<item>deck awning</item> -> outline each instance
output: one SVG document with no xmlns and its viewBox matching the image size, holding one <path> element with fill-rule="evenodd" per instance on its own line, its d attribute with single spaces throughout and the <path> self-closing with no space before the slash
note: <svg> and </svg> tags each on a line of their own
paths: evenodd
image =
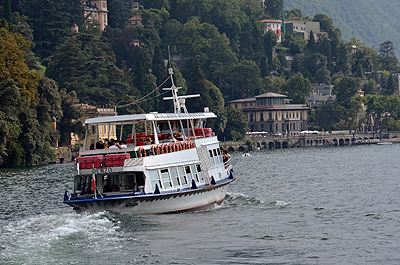
<svg viewBox="0 0 400 265">
<path fill-rule="evenodd" d="M 202 119 L 215 118 L 217 117 L 214 113 L 210 112 L 203 112 L 201 113 L 161 113 L 139 114 L 127 115 L 113 116 L 93 118 L 88 119 L 85 121 L 85 125 L 108 124 L 114 125 L 123 124 L 132 124 L 139 121 L 152 121 L 183 120 Z"/>
</svg>

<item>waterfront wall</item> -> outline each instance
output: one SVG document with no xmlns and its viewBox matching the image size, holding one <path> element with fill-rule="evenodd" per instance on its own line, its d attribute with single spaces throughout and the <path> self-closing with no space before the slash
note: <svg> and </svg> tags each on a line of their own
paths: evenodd
<svg viewBox="0 0 400 265">
<path fill-rule="evenodd" d="M 332 133 L 325 132 L 316 134 L 289 136 L 290 135 L 283 136 L 255 134 L 247 136 L 246 140 L 240 141 L 229 141 L 221 142 L 220 144 L 222 148 L 232 152 L 236 151 L 241 152 L 253 150 L 272 149 L 300 148 L 307 147 L 322 147 L 339 146 L 354 145 L 375 144 L 381 141 L 400 142 L 400 132 L 380 133 L 351 133 L 342 131 L 338 132 L 330 132 Z"/>
</svg>

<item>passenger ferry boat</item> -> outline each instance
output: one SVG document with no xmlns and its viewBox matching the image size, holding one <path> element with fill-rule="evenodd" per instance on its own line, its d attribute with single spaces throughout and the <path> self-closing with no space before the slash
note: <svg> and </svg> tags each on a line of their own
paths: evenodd
<svg viewBox="0 0 400 265">
<path fill-rule="evenodd" d="M 206 108 L 200 113 L 188 113 L 185 104 L 185 100 L 200 95 L 177 96 L 179 87 L 174 86 L 172 67 L 169 71 L 172 86 L 163 90 L 171 90 L 173 96 L 163 99 L 173 100 L 174 108 L 174 113 L 156 113 L 112 116 L 108 117 L 90 118 L 85 121 L 86 135 L 83 148 L 80 152 L 75 164 L 74 173 L 73 190 L 71 194 L 65 191 L 63 202 L 71 206 L 77 211 L 90 210 L 107 210 L 137 214 L 153 214 L 179 212 L 201 208 L 222 202 L 226 195 L 228 184 L 234 181 L 236 177 L 229 160 L 224 163 L 218 140 L 210 128 L 206 127 L 206 120 L 217 116 Z M 123 132 L 129 131 L 129 136 L 124 147 L 99 149 L 90 148 L 90 136 L 99 142 L 98 132 L 101 128 L 110 131 L 119 132 L 121 140 Z M 147 138 L 151 138 L 151 143 L 144 143 Z"/>
</svg>

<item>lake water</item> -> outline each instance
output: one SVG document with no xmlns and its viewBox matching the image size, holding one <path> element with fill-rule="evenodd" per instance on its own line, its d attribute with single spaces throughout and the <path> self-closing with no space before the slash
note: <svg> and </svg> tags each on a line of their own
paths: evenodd
<svg viewBox="0 0 400 265">
<path fill-rule="evenodd" d="M 50 165 L 36 168 L 0 171 L 0 264 L 400 264 L 400 213 L 399 164 L 400 144 L 380 145 L 293 149 L 252 152 L 250 158 L 233 153 L 233 164 L 239 178 L 230 186 L 229 194 L 221 205 L 205 210 L 189 213 L 142 216 L 105 212 L 78 214 L 61 202 L 65 189 L 71 190 L 73 164 Z"/>
</svg>

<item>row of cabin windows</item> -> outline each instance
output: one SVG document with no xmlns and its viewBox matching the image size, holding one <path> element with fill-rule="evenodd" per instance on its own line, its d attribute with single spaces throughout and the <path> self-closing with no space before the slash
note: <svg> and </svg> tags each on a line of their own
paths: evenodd
<svg viewBox="0 0 400 265">
<path fill-rule="evenodd" d="M 195 182 L 199 182 L 203 181 L 203 176 L 201 170 L 200 165 L 192 165 L 188 166 L 178 167 L 156 170 L 149 171 L 149 174 L 152 187 L 155 191 L 156 183 L 160 189 L 168 189 L 186 187 L 190 186 L 192 182 L 192 178 Z"/>
<path fill-rule="evenodd" d="M 286 119 L 289 118 L 298 118 L 302 119 L 303 117 L 302 112 L 290 112 L 286 111 L 288 112 L 284 113 L 281 114 L 281 120 L 283 120 L 285 119 L 285 115 L 286 113 Z M 273 119 L 273 114 L 274 113 L 270 112 L 268 114 L 268 120 L 272 121 L 273 120 L 278 120 L 278 113 L 275 113 L 275 119 Z M 259 121 L 264 121 L 264 113 L 262 112 L 259 113 L 260 118 Z M 255 121 L 254 118 L 255 115 L 251 113 L 250 114 L 249 121 Z"/>
<path fill-rule="evenodd" d="M 216 165 L 224 163 L 223 162 L 223 160 L 221 152 L 219 148 L 215 149 L 209 150 L 210 161 L 212 166 L 216 166 Z"/>
</svg>

